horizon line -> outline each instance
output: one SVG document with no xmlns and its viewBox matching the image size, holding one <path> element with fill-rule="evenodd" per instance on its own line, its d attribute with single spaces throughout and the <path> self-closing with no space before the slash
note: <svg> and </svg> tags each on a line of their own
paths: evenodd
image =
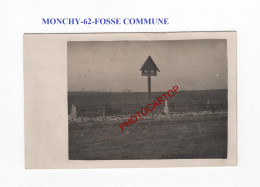
<svg viewBox="0 0 260 187">
<path fill-rule="evenodd" d="M 93 92 L 91 93 L 97 92 L 102 93 L 100 92 L 105 93 L 130 93 L 141 92 L 139 93 L 148 92 L 146 91 L 133 91 L 129 92 L 117 91 L 66 91 L 69 92 Z M 185 89 L 179 90 L 177 91 L 206 91 L 221 90 L 228 90 L 228 88 L 224 88 L 220 89 L 207 89 L 193 90 L 195 89 L 190 90 L 186 89 L 188 90 Z M 154 92 L 166 92 L 164 91 L 151 91 Z"/>
</svg>

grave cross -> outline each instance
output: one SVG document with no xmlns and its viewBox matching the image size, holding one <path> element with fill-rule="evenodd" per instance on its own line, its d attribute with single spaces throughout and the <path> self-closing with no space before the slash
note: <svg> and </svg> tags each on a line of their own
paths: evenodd
<svg viewBox="0 0 260 187">
<path fill-rule="evenodd" d="M 148 56 L 148 57 L 143 65 L 140 70 L 141 72 L 142 70 L 142 76 L 147 76 L 148 78 L 148 100 L 151 100 L 151 76 L 157 76 L 157 71 L 160 72 L 160 71 L 157 66 L 153 60 L 151 56 Z"/>
</svg>

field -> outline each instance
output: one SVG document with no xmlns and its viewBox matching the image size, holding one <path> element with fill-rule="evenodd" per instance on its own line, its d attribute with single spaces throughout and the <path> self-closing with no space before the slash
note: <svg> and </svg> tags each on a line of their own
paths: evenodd
<svg viewBox="0 0 260 187">
<path fill-rule="evenodd" d="M 89 116 L 101 116 L 103 106 L 105 106 L 106 112 L 105 110 L 106 115 L 110 115 L 131 114 L 137 111 L 149 102 L 147 99 L 147 92 L 131 92 L 127 93 L 119 92 L 68 92 L 68 113 L 70 113 L 72 104 L 77 107 L 78 116 L 84 117 Z M 227 109 L 227 90 L 207 90 L 203 91 L 180 91 L 171 98 L 170 97 L 168 101 L 169 111 L 182 111 L 193 110 L 197 111 L 212 108 L 216 108 L 215 105 L 217 102 L 217 108 L 222 109 Z M 165 92 L 152 92 L 152 100 L 157 100 L 155 99 L 160 96 Z M 159 113 L 163 111 L 164 104 L 159 107 L 152 112 Z M 205 104 L 209 101 L 212 107 L 210 107 Z"/>
<path fill-rule="evenodd" d="M 118 104 L 130 104 L 143 103 L 146 99 L 147 101 L 147 92 L 68 92 L 68 105 L 74 104 L 78 106 L 84 106 L 88 105 L 89 106 L 107 104 L 115 105 Z M 169 99 L 169 103 L 178 102 L 184 102 L 188 100 L 195 101 L 217 100 L 218 101 L 227 102 L 227 90 L 206 90 L 204 91 L 180 91 L 171 98 Z M 151 96 L 153 101 L 154 100 L 159 96 L 166 92 L 152 92 Z"/>
<path fill-rule="evenodd" d="M 123 133 L 119 128 L 117 123 L 109 122 L 98 122 L 77 124 L 74 122 L 69 125 L 69 158 L 77 160 L 93 160 L 142 159 L 164 159 L 215 158 L 226 158 L 227 152 L 227 118 L 226 114 L 221 114 L 223 115 L 196 117 L 191 116 L 184 119 L 156 120 L 139 121 L 128 128 Z"/>
<path fill-rule="evenodd" d="M 222 107 L 217 110 L 213 110 L 204 107 L 179 110 L 176 106 L 169 109 L 172 117 L 168 119 L 161 118 L 140 120 L 122 132 L 118 125 L 124 121 L 100 121 L 90 120 L 87 122 L 83 120 L 73 121 L 69 121 L 69 158 L 73 160 L 100 160 L 145 159 L 175 159 L 208 158 L 227 158 L 227 90 L 210 90 L 208 91 L 179 91 L 174 97 L 169 100 L 169 105 L 179 103 L 196 102 L 200 102 L 204 103 L 208 100 L 220 103 Z M 68 92 L 68 103 L 69 111 L 72 104 L 78 108 L 83 107 L 88 107 L 105 106 L 115 106 L 122 105 L 129 106 L 133 104 L 143 104 L 147 97 L 147 93 L 137 92 L 128 93 L 100 92 L 95 93 L 87 92 Z M 126 108 L 115 109 L 109 108 L 115 111 L 113 115 L 121 115 L 122 111 L 127 111 Z M 153 99 L 161 95 L 164 92 L 156 92 L 151 95 Z M 162 115 L 163 106 L 157 110 L 152 112 Z M 137 112 L 138 107 L 133 109 L 129 112 Z M 89 113 L 80 113 L 86 117 Z M 110 115 L 107 111 L 105 115 Z M 204 110 L 209 112 L 203 113 Z"/>
</svg>

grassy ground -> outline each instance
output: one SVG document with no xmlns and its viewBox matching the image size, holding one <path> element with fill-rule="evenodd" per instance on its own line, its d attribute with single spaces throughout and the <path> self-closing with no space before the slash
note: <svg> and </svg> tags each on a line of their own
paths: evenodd
<svg viewBox="0 0 260 187">
<path fill-rule="evenodd" d="M 192 116 L 179 119 L 159 120 L 147 120 L 139 121 L 123 131 L 118 127 L 119 123 L 113 122 L 97 122 L 79 123 L 71 122 L 69 125 L 69 158 L 73 160 L 110 160 L 133 159 L 168 159 L 203 158 L 226 158 L 227 154 L 227 114 L 220 114 L 222 115 L 202 116 Z"/>
<path fill-rule="evenodd" d="M 115 104 L 113 105 L 122 104 L 142 104 L 146 99 L 147 101 L 147 92 L 131 92 L 127 93 L 117 92 L 82 92 L 83 93 L 81 94 L 75 94 L 77 93 L 81 93 L 81 92 L 68 92 L 68 105 L 70 108 L 72 103 L 73 104 L 77 106 L 81 106 L 94 105 L 94 106 L 102 104 Z M 227 90 L 200 90 L 196 91 L 177 91 L 178 93 L 174 95 L 174 97 L 168 99 L 169 103 L 178 102 L 185 102 L 188 98 L 192 101 L 200 101 L 215 100 L 223 102 L 227 102 Z M 154 100 L 158 97 L 162 95 L 165 91 L 163 92 L 152 92 L 151 95 L 151 99 Z"/>
<path fill-rule="evenodd" d="M 130 93 L 114 92 L 68 92 L 68 113 L 71 114 L 71 107 L 73 103 L 77 108 L 77 113 L 78 117 L 95 117 L 103 115 L 102 106 L 106 106 L 105 108 L 105 112 L 107 116 L 116 115 L 122 115 L 135 113 L 141 109 L 143 104 L 145 107 L 148 103 L 152 103 L 152 101 L 147 101 L 147 92 L 132 92 Z M 168 99 L 169 110 L 170 112 L 183 111 L 187 111 L 187 102 L 201 102 L 205 103 L 208 101 L 221 103 L 220 109 L 227 109 L 227 90 L 198 90 L 196 91 L 180 91 L 171 98 Z M 192 110 L 195 111 L 200 111 L 206 109 L 206 105 L 194 105 L 193 103 Z M 151 96 L 152 100 L 157 100 L 155 99 L 160 96 L 165 92 L 152 92 Z M 153 113 L 159 113 L 159 111 L 163 111 L 164 104 L 156 107 Z M 142 106 L 129 106 L 133 104 L 138 104 Z M 101 109 L 94 109 L 91 107 L 98 107 L 98 105 Z M 82 110 L 82 107 L 89 110 Z M 182 106 L 178 106 L 179 103 Z M 116 106 L 122 106 L 120 107 L 114 107 Z"/>
</svg>

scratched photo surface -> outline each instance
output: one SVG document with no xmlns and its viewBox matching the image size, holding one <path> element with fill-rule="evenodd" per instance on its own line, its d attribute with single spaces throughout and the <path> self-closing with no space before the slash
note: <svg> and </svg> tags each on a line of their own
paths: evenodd
<svg viewBox="0 0 260 187">
<path fill-rule="evenodd" d="M 227 41 L 223 39 L 202 39 L 200 40 L 141 41 L 71 41 L 67 43 L 68 98 L 69 160 L 120 160 L 143 159 L 212 159 L 216 158 L 227 159 L 227 144 L 228 138 L 227 134 L 228 98 Z M 176 94 L 172 97 L 165 98 L 160 102 L 156 99 L 175 86 L 179 86 Z M 139 117 L 136 113 L 149 104 L 153 110 Z M 135 115 L 138 121 L 129 123 L 129 119 Z M 154 106 L 153 101 L 156 101 L 158 105 Z"/>
</svg>

